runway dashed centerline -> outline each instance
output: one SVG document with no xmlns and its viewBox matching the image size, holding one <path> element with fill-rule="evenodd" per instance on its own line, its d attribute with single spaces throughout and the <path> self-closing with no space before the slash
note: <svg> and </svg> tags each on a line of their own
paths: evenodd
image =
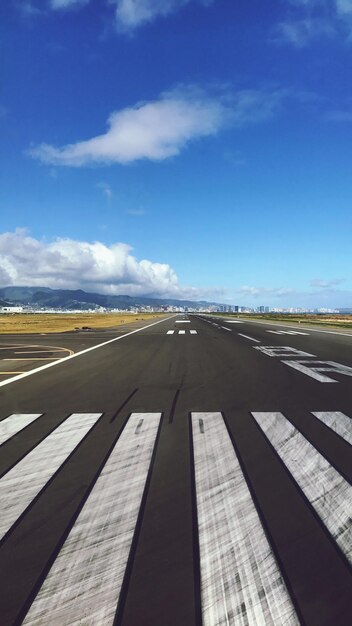
<svg viewBox="0 0 352 626">
<path fill-rule="evenodd" d="M 240 333 L 238 333 L 238 335 L 244 338 L 257 343 L 261 343 L 260 342 L 259 340 L 244 334 Z"/>
</svg>

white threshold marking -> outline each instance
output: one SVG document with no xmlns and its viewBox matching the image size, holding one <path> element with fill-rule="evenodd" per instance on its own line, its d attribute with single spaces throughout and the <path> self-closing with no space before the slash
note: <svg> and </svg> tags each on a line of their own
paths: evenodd
<svg viewBox="0 0 352 626">
<path fill-rule="evenodd" d="M 54 624 L 62 626 L 71 626 L 75 624 L 90 624 L 96 626 L 108 626 L 113 624 L 115 614 L 132 541 L 161 418 L 161 413 L 133 413 L 129 419 L 86 502 L 28 613 L 23 622 L 25 625 Z"/>
<path fill-rule="evenodd" d="M 258 340 L 247 335 L 240 333 L 237 334 L 242 337 L 252 341 L 255 342 L 260 343 L 260 340 Z"/>
<path fill-rule="evenodd" d="M 178 333 L 180 335 L 185 335 L 186 333 L 186 331 L 184 330 L 179 330 Z"/>
<path fill-rule="evenodd" d="M 173 330 L 168 330 L 166 334 L 169 335 L 173 335 L 175 331 Z"/>
<path fill-rule="evenodd" d="M 221 326 L 221 328 L 227 331 L 232 332 L 231 329 L 227 328 L 228 327 Z"/>
<path fill-rule="evenodd" d="M 266 435 L 299 486 L 349 561 L 352 561 L 352 526 L 351 522 L 352 502 L 352 487 L 285 417 L 282 413 L 277 412 L 267 413 L 254 411 L 253 416 Z"/>
<path fill-rule="evenodd" d="M 193 335 L 195 334 L 199 334 L 197 332 L 197 330 L 190 330 L 190 334 L 194 334 Z"/>
<path fill-rule="evenodd" d="M 352 368 L 332 361 L 287 361 L 283 360 L 282 362 L 298 371 L 323 383 L 337 383 L 338 381 L 328 376 L 323 375 L 319 372 L 331 372 L 344 375 L 351 377 L 352 375 Z"/>
<path fill-rule="evenodd" d="M 12 414 L 0 422 L 0 445 L 12 437 L 23 429 L 42 415 L 43 414 Z"/>
<path fill-rule="evenodd" d="M 268 542 L 225 425 L 221 413 L 192 413 L 192 426 L 200 555 L 202 611 L 203 626 L 225 626 L 244 625 L 257 626 L 298 625 L 299 621 L 270 546 Z"/>
<path fill-rule="evenodd" d="M 347 442 L 352 445 L 352 421 L 350 417 L 341 412 L 312 412 L 313 415 L 340 436 Z"/>
<path fill-rule="evenodd" d="M 100 344 L 95 345 L 85 349 L 81 351 L 46 364 L 19 375 L 7 380 L 0 382 L 0 387 L 16 382 L 24 378 L 32 375 L 49 368 L 59 365 L 60 363 L 67 362 L 72 359 L 88 353 L 92 351 L 100 348 L 111 343 L 118 341 L 124 338 L 132 335 L 163 322 L 168 321 L 177 316 L 173 314 L 173 316 L 166 318 L 157 321 L 114 338 Z"/>
<path fill-rule="evenodd" d="M 39 493 L 48 481 L 102 415 L 101 413 L 89 413 L 85 414 L 73 414 L 68 418 L 0 479 L 0 499 L 1 505 L 0 528 L 0 540 L 4 536 L 18 518 L 26 509 L 32 501 Z"/>
</svg>

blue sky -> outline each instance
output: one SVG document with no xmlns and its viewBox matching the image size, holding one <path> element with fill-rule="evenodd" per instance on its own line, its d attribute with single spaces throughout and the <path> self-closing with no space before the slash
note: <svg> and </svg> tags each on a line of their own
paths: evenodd
<svg viewBox="0 0 352 626">
<path fill-rule="evenodd" d="M 203 299 L 246 305 L 352 307 L 352 175 L 351 133 L 352 120 L 352 0 L 98 0 L 2 0 L 0 11 L 0 83 L 0 178 L 0 285 L 21 284 L 84 289 L 108 293 L 144 294 Z"/>
</svg>

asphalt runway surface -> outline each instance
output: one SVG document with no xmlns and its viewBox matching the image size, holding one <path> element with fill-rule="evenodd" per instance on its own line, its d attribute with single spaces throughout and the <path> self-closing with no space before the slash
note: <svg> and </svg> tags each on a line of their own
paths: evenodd
<svg viewBox="0 0 352 626">
<path fill-rule="evenodd" d="M 50 625 L 192 626 L 304 624 L 308 626 L 346 626 L 352 624 L 352 486 L 352 334 L 273 324 L 196 315 L 177 315 L 158 322 L 125 330 L 60 336 L 1 337 L 0 350 L 11 346 L 11 352 L 59 348 L 77 353 L 59 362 L 54 352 L 51 361 L 32 361 L 29 375 L 3 374 L 0 384 L 0 606 L 1 626 L 20 624 Z"/>
</svg>

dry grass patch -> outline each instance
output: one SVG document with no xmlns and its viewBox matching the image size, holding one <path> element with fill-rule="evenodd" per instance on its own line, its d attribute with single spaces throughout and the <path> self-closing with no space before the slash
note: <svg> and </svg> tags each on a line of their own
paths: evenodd
<svg viewBox="0 0 352 626">
<path fill-rule="evenodd" d="M 54 333 L 71 331 L 77 328 L 80 329 L 85 326 L 93 329 L 114 328 L 124 324 L 129 324 L 138 321 L 151 321 L 157 318 L 163 318 L 166 314 L 158 313 L 128 314 L 124 313 L 113 313 L 91 314 L 87 313 L 77 314 L 33 314 L 19 313 L 17 314 L 6 314 L 0 315 L 0 334 L 33 333 Z"/>
</svg>

